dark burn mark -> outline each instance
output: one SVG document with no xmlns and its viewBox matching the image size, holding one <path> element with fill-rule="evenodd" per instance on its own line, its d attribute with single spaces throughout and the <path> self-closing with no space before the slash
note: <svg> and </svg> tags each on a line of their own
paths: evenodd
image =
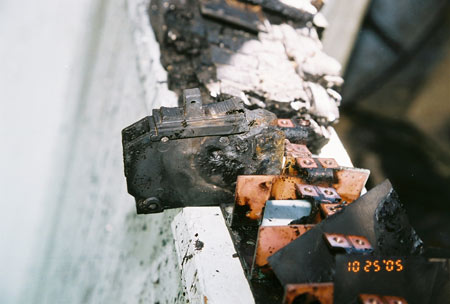
<svg viewBox="0 0 450 304">
<path fill-rule="evenodd" d="M 186 262 L 193 258 L 193 254 L 189 254 L 188 256 L 187 254 L 183 257 L 181 265 L 183 266 Z"/>
<path fill-rule="evenodd" d="M 202 241 L 198 240 L 196 240 L 195 242 L 195 246 L 194 244 L 196 250 L 202 250 L 204 246 L 204 243 Z"/>
</svg>

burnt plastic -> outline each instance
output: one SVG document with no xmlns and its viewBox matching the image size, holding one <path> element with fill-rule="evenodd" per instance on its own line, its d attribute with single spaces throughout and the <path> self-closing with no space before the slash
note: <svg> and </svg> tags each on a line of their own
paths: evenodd
<svg viewBox="0 0 450 304">
<path fill-rule="evenodd" d="M 137 213 L 156 213 L 168 208 L 191 206 L 218 205 L 222 203 L 232 203 L 237 176 L 241 174 L 280 174 L 284 149 L 285 134 L 276 127 L 276 116 L 271 112 L 260 109 L 251 111 L 243 108 L 241 101 L 235 97 L 222 102 L 203 105 L 199 89 L 184 90 L 184 107 L 172 108 L 163 107 L 153 111 L 153 115 L 147 117 L 124 129 L 122 133 L 123 141 L 125 172 L 127 179 L 128 192 L 136 198 Z"/>
</svg>

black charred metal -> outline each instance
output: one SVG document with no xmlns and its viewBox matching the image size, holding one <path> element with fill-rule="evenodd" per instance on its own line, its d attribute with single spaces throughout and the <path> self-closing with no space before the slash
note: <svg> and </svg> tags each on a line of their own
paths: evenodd
<svg viewBox="0 0 450 304">
<path fill-rule="evenodd" d="M 293 142 L 300 142 L 306 138 L 304 132 L 308 132 L 310 148 L 315 154 L 329 139 L 330 133 L 319 125 L 327 127 L 333 123 L 336 117 L 324 120 L 322 110 L 317 112 L 318 105 L 330 105 L 337 110 L 335 97 L 328 95 L 327 90 L 331 89 L 333 81 L 324 80 L 326 75 L 336 73 L 320 68 L 316 71 L 296 72 L 293 62 L 289 57 L 282 41 L 284 34 L 276 38 L 272 32 L 266 30 L 272 26 L 283 24 L 293 40 L 290 45 L 298 46 L 301 55 L 302 43 L 294 43 L 295 39 L 306 40 L 305 46 L 315 50 L 307 53 L 315 54 L 320 48 L 320 42 L 312 22 L 316 10 L 309 11 L 296 8 L 277 1 L 205 0 L 152 0 L 149 11 L 151 23 L 161 47 L 161 62 L 168 72 L 168 87 L 181 97 L 182 90 L 191 87 L 199 87 L 205 103 L 221 101 L 234 97 L 242 98 L 248 108 L 263 108 L 280 116 L 301 118 L 301 122 L 305 128 L 299 127 L 294 130 L 286 130 L 287 137 Z M 325 86 L 311 93 L 310 86 L 314 86 L 317 81 Z M 310 126 L 310 119 L 316 119 L 314 127 Z M 325 62 L 323 66 L 331 66 Z M 296 28 L 303 31 L 296 32 Z M 298 58 L 299 62 L 305 60 Z"/>
<path fill-rule="evenodd" d="M 314 16 L 313 14 L 304 10 L 290 6 L 278 0 L 243 0 L 246 2 L 256 5 L 262 5 L 263 9 L 277 14 L 284 17 L 284 18 L 288 17 L 294 20 L 302 21 L 304 22 L 308 21 L 312 21 Z"/>
<path fill-rule="evenodd" d="M 125 172 L 129 193 L 136 198 L 137 213 L 151 213 L 160 212 L 168 208 L 191 206 L 214 205 L 233 202 L 234 187 L 237 176 L 243 174 L 281 174 L 285 135 L 273 125 L 277 116 L 263 109 L 253 110 L 244 109 L 237 98 L 203 106 L 199 89 L 193 89 L 184 91 L 184 108 L 161 108 L 153 111 L 153 115 L 147 117 L 124 129 L 122 133 L 123 139 Z"/>
<path fill-rule="evenodd" d="M 235 0 L 235 6 L 230 5 L 224 0 L 200 0 L 201 10 L 202 14 L 208 17 L 227 23 L 238 26 L 250 31 L 254 31 L 256 33 L 262 29 L 263 29 L 262 19 L 260 15 L 253 9 L 252 11 L 252 6 L 241 3 L 240 4 Z M 228 1 L 229 3 L 232 1 Z"/>
<path fill-rule="evenodd" d="M 286 138 L 293 144 L 300 144 L 307 145 L 310 150 L 315 151 L 320 151 L 320 148 L 324 146 L 329 140 L 329 139 L 322 136 L 319 133 L 315 132 L 308 120 L 295 118 L 290 120 L 294 127 L 279 127 L 285 134 Z M 331 174 L 331 178 L 333 178 L 333 170 L 327 170 L 327 174 Z M 312 173 L 309 174 L 312 176 Z"/>
<path fill-rule="evenodd" d="M 335 173 L 340 168 L 316 168 L 312 169 L 303 168 L 299 169 L 299 175 L 304 178 L 307 183 L 309 184 L 326 183 L 331 184 L 336 182 L 337 180 Z"/>
<path fill-rule="evenodd" d="M 325 282 L 334 281 L 335 257 L 323 238 L 323 233 L 336 233 L 349 235 L 358 235 L 366 237 L 374 249 L 373 255 L 403 256 L 422 253 L 422 243 L 404 215 L 393 220 L 398 222 L 394 225 L 385 214 L 386 208 L 403 214 L 402 207 L 389 181 L 385 181 L 352 203 L 347 206 L 343 207 L 341 211 L 327 218 L 299 238 L 269 257 L 269 263 L 277 277 L 283 285 L 290 283 Z M 389 223 L 398 229 L 391 229 Z M 385 219 L 381 224 L 377 221 Z"/>
</svg>

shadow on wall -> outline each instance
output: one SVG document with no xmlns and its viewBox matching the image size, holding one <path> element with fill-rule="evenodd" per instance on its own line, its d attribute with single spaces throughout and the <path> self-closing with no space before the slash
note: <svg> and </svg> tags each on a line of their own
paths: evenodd
<svg viewBox="0 0 450 304">
<path fill-rule="evenodd" d="M 371 188 L 385 178 L 389 178 L 398 192 L 401 200 L 406 206 L 412 223 L 427 245 L 450 248 L 450 188 L 450 113 L 448 80 L 450 76 L 450 40 L 448 36 L 448 27 L 450 23 L 450 7 L 447 1 L 396 1 L 374 0 L 365 21 L 347 71 L 341 110 L 341 121 L 336 127 L 356 166 L 369 168 L 372 172 L 368 187 Z"/>
<path fill-rule="evenodd" d="M 450 180 L 449 176 L 450 168 L 450 157 L 445 151 L 437 148 L 427 136 L 409 123 L 399 120 L 384 117 L 364 111 L 354 110 L 346 110 L 338 127 L 338 132 L 347 147 L 356 166 L 370 169 L 372 173 L 366 188 L 370 189 L 386 178 L 390 179 L 399 195 L 401 201 L 405 205 L 412 224 L 426 244 L 430 246 L 439 246 L 450 248 L 450 199 Z"/>
</svg>

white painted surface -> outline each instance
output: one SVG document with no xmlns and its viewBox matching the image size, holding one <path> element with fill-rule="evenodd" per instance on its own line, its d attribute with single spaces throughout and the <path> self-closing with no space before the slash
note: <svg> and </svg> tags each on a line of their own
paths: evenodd
<svg viewBox="0 0 450 304">
<path fill-rule="evenodd" d="M 50 210 L 47 202 L 49 191 L 55 191 L 56 187 L 49 182 L 61 174 L 53 169 L 58 156 L 60 133 L 67 131 L 66 118 L 72 107 L 67 94 L 74 82 L 73 76 L 80 71 L 79 57 L 86 34 L 88 21 L 92 9 L 99 2 L 90 0 L 43 0 L 39 1 L 29 0 L 20 1 L 10 0 L 1 0 L 0 5 L 0 178 L 0 205 L 2 211 L 0 217 L 0 303 L 17 303 L 29 269 L 36 263 L 35 254 L 40 242 L 40 224 Z"/>
<path fill-rule="evenodd" d="M 322 149 L 318 156 L 324 158 L 334 158 L 340 166 L 349 167 L 353 167 L 351 159 L 342 143 L 339 138 L 334 128 L 330 127 L 328 129 L 331 134 L 329 142 Z"/>
<path fill-rule="evenodd" d="M 216 304 L 225 304 L 234 303 L 250 304 L 254 301 L 249 285 L 238 257 L 232 257 L 236 252 L 227 228 L 220 207 L 189 207 L 183 209 L 175 218 L 172 224 L 172 228 L 175 239 L 175 244 L 184 285 L 189 303 Z"/>
</svg>

